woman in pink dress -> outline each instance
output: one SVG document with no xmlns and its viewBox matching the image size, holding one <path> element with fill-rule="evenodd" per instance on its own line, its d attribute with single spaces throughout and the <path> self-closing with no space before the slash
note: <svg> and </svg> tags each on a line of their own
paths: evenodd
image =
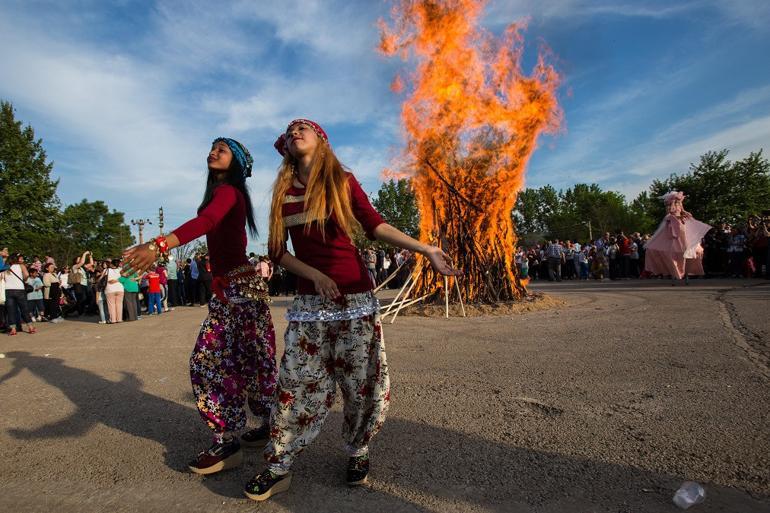
<svg viewBox="0 0 770 513">
<path fill-rule="evenodd" d="M 686 283 L 689 275 L 704 275 L 702 261 L 703 249 L 700 243 L 705 234 L 710 230 L 711 226 L 696 220 L 683 207 L 684 193 L 676 191 L 671 191 L 662 197 L 668 213 L 650 240 L 646 245 L 645 270 L 654 275 L 666 275 L 671 276 L 673 285 L 682 280 Z"/>
</svg>

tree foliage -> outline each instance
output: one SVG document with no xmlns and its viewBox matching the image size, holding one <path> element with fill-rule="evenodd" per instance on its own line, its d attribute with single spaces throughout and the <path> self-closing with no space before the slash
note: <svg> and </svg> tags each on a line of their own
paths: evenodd
<svg viewBox="0 0 770 513">
<path fill-rule="evenodd" d="M 85 250 L 92 250 L 95 258 L 113 258 L 119 256 L 124 248 L 132 244 L 134 240 L 121 212 L 111 211 L 104 202 L 83 200 L 62 210 L 56 191 L 59 181 L 51 179 L 53 163 L 46 161 L 46 154 L 41 139 L 36 139 L 32 126 L 23 127 L 21 122 L 16 120 L 12 104 L 2 101 L 0 105 L 0 198 L 0 245 L 30 256 L 52 255 L 60 262 L 68 262 L 76 255 L 80 255 Z"/>
<path fill-rule="evenodd" d="M 634 206 L 626 204 L 624 196 L 614 191 L 605 191 L 597 184 L 578 184 L 564 191 L 557 191 L 549 185 L 537 189 L 527 188 L 519 194 L 513 216 L 516 223 L 520 238 L 530 242 L 537 239 L 554 237 L 573 240 L 587 240 L 591 234 L 595 239 L 603 232 L 621 230 L 628 232 L 649 230 L 653 222 L 646 214 Z"/>
<path fill-rule="evenodd" d="M 416 202 L 415 196 L 408 179 L 401 179 L 396 181 L 392 180 L 382 184 L 377 194 L 377 198 L 373 200 L 373 206 L 382 215 L 386 222 L 412 237 L 419 238 L 419 225 L 420 217 Z"/>
<path fill-rule="evenodd" d="M 513 216 L 520 236 L 530 234 L 540 236 L 548 234 L 550 230 L 549 222 L 559 211 L 560 206 L 558 193 L 550 184 L 537 189 L 527 188 L 519 193 Z"/>
<path fill-rule="evenodd" d="M 0 244 L 14 249 L 41 255 L 50 249 L 50 241 L 55 232 L 60 203 L 56 193 L 58 180 L 51 180 L 52 163 L 46 161 L 46 154 L 40 139 L 36 139 L 34 131 L 30 125 L 23 127 L 21 122 L 15 119 L 13 107 L 10 103 L 2 101 L 0 105 L 0 192 Z"/>
<path fill-rule="evenodd" d="M 713 225 L 723 222 L 740 223 L 750 214 L 758 214 L 770 207 L 770 163 L 761 150 L 735 162 L 728 161 L 728 149 L 704 154 L 698 163 L 691 165 L 689 172 L 681 175 L 673 174 L 666 180 L 654 180 L 648 191 L 644 191 L 628 204 L 624 196 L 614 191 L 604 191 L 596 184 L 578 184 L 567 190 L 558 192 L 551 186 L 524 190 L 519 195 L 513 216 L 521 239 L 531 241 L 549 237 L 583 240 L 588 239 L 588 223 L 590 220 L 594 238 L 605 232 L 620 229 L 627 233 L 636 231 L 650 233 L 665 215 L 665 208 L 661 198 L 666 193 L 673 190 L 683 191 L 686 196 L 686 207 L 696 218 Z"/>
<path fill-rule="evenodd" d="M 649 194 L 640 195 L 637 199 L 651 217 L 659 219 L 665 215 L 663 203 L 659 197 L 672 190 L 683 191 L 686 197 L 685 208 L 697 218 L 712 225 L 722 222 L 737 223 L 745 219 L 748 214 L 757 214 L 770 207 L 770 162 L 762 156 L 762 151 L 754 152 L 742 160 L 731 162 L 727 159 L 729 150 L 724 149 L 718 152 L 709 152 L 701 156 L 699 163 L 691 165 L 690 171 L 682 175 L 672 174 L 667 180 L 653 180 Z"/>
<path fill-rule="evenodd" d="M 101 201 L 90 202 L 84 199 L 80 202 L 66 207 L 61 215 L 60 230 L 62 243 L 58 250 L 63 253 L 64 261 L 69 262 L 72 256 L 79 255 L 83 249 L 91 250 L 95 259 L 115 258 L 120 255 L 123 249 L 133 244 L 133 238 L 129 226 L 125 224 L 123 213 L 114 210 L 110 211 L 107 205 Z"/>
</svg>

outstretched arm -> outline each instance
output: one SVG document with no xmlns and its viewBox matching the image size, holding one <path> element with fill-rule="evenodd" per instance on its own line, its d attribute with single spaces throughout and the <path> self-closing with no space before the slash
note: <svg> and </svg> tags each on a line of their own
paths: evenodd
<svg viewBox="0 0 770 513">
<path fill-rule="evenodd" d="M 400 231 L 387 223 L 381 223 L 372 231 L 376 239 L 414 252 L 420 253 L 428 259 L 435 270 L 441 274 L 450 276 L 462 274 L 462 271 L 453 268 L 451 258 L 443 251 L 438 247 L 422 243 Z"/>
<path fill-rule="evenodd" d="M 351 175 L 348 182 L 350 189 L 352 212 L 361 225 L 369 238 L 379 240 L 411 251 L 420 253 L 429 259 L 430 263 L 437 272 L 446 275 L 458 275 L 463 273 L 453 268 L 450 257 L 438 247 L 422 243 L 407 235 L 385 222 L 383 218 L 374 209 L 369 201 L 367 196 L 356 179 Z"/>
<path fill-rule="evenodd" d="M 187 243 L 207 233 L 212 229 L 217 226 L 238 201 L 238 192 L 233 186 L 223 185 L 216 188 L 211 202 L 193 219 L 183 224 L 166 237 L 169 250 L 173 248 Z M 130 248 L 123 253 L 126 270 L 145 271 L 157 258 L 157 254 L 150 247 L 151 242 Z"/>
</svg>

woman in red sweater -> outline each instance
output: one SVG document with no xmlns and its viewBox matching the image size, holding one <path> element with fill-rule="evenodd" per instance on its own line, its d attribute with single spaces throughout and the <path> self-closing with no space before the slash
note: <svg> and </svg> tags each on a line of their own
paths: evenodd
<svg viewBox="0 0 770 513">
<path fill-rule="evenodd" d="M 140 271 L 147 268 L 172 248 L 189 242 L 205 234 L 209 253 L 214 295 L 209 303 L 209 314 L 202 326 L 190 360 L 191 379 L 199 413 L 214 433 L 214 444 L 206 451 L 202 452 L 188 466 L 196 474 L 209 474 L 239 465 L 242 461 L 241 443 L 247 446 L 262 446 L 268 441 L 268 421 L 276 390 L 275 337 L 268 302 L 267 285 L 246 258 L 246 224 L 254 235 L 256 230 L 250 197 L 244 180 L 251 175 L 252 159 L 247 149 L 233 139 L 219 137 L 213 143 L 207 159 L 209 171 L 206 190 L 196 218 L 187 222 L 167 236 L 127 250 L 123 256 L 129 268 Z M 257 418 L 257 427 L 242 435 L 240 442 L 235 434 L 246 426 L 246 403 Z"/>
<path fill-rule="evenodd" d="M 285 336 L 285 349 L 280 368 L 278 401 L 271 417 L 270 441 L 264 453 L 269 467 L 246 485 L 245 494 L 255 500 L 264 500 L 289 488 L 291 478 L 289 470 L 297 455 L 318 435 L 327 413 L 334 401 L 337 385 L 341 387 L 344 404 L 343 441 L 348 454 L 347 481 L 350 486 L 366 482 L 369 466 L 368 444 L 383 423 L 389 400 L 389 381 L 377 299 L 372 292 L 372 280 L 351 239 L 354 229 L 361 228 L 371 240 L 376 239 L 423 254 L 440 274 L 459 274 L 451 266 L 450 258 L 438 248 L 420 243 L 387 224 L 372 207 L 356 179 L 340 164 L 329 145 L 327 135 L 319 125 L 307 119 L 296 119 L 274 145 L 284 158 L 274 185 L 270 221 L 269 247 L 271 260 L 298 276 L 298 295 L 286 314 L 289 322 Z M 288 254 L 286 242 L 289 235 L 296 255 Z"/>
</svg>

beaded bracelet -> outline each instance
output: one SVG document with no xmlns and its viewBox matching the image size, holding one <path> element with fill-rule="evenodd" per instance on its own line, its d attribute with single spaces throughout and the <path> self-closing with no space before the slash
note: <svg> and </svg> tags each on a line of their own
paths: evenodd
<svg viewBox="0 0 770 513">
<path fill-rule="evenodd" d="M 167 241 L 165 236 L 156 237 L 150 245 L 150 249 L 154 249 L 160 257 L 167 258 L 169 253 L 169 249 Z M 152 247 L 155 246 L 155 248 Z"/>
</svg>

